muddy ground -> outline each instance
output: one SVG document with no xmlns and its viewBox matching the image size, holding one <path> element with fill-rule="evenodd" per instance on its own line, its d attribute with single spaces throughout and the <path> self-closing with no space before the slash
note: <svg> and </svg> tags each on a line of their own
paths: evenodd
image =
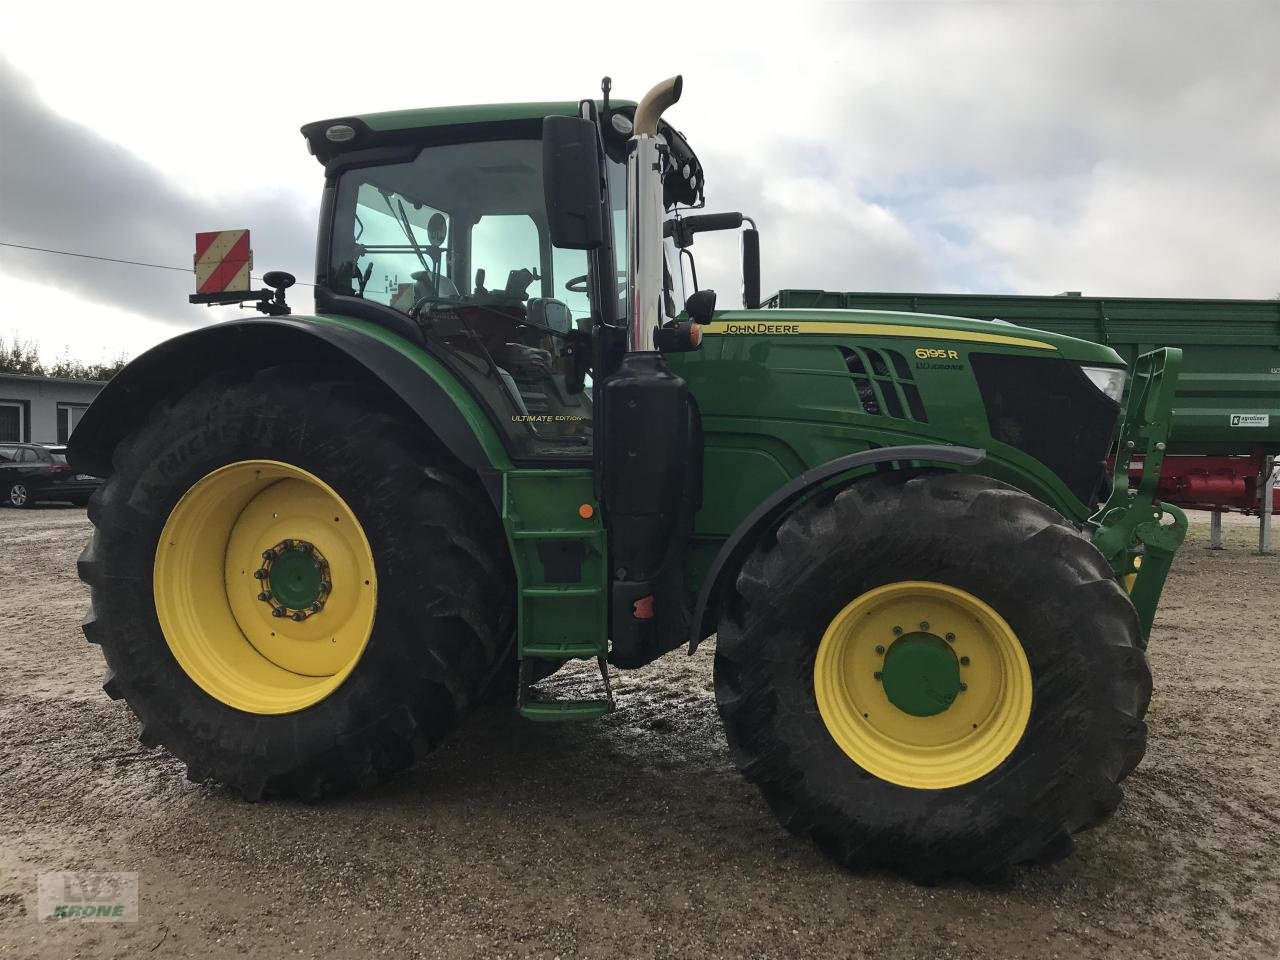
<svg viewBox="0 0 1280 960">
<path fill-rule="evenodd" d="M 100 691 L 101 657 L 77 629 L 86 600 L 73 563 L 89 532 L 83 509 L 50 507 L 24 512 L 0 509 L 0 955 L 20 957 L 622 957 L 1129 958 L 1277 957 L 1280 950 L 1280 557 L 1257 557 L 1255 526 L 1228 523 L 1226 552 L 1208 552 L 1203 517 L 1178 559 L 1150 648 L 1155 681 L 1147 759 L 1128 781 L 1127 798 L 1112 822 L 1082 837 L 1067 863 L 1023 871 L 1004 888 L 980 888 L 961 881 L 924 889 L 890 875 L 848 875 L 781 830 L 731 765 L 712 699 L 709 650 L 677 656 L 619 679 L 620 712 L 595 724 L 558 726 L 521 722 L 506 709 L 486 708 L 430 761 L 368 794 L 311 806 L 289 803 L 246 804 L 217 788 L 188 785 L 176 760 L 138 745 L 132 716 Z M 141 918 L 134 924 L 36 923 L 36 874 L 65 869 L 128 870 L 141 875 Z"/>
</svg>

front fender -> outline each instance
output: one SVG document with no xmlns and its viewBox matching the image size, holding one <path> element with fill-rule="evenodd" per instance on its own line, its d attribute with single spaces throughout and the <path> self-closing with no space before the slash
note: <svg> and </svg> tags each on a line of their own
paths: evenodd
<svg viewBox="0 0 1280 960">
<path fill-rule="evenodd" d="M 289 362 L 348 365 L 353 372 L 377 382 L 440 440 L 464 465 L 477 472 L 494 502 L 500 501 L 501 475 L 511 464 L 496 431 L 465 387 L 429 352 L 370 322 L 342 317 L 304 317 L 284 316 L 227 321 L 177 336 L 140 355 L 110 381 L 82 417 L 68 443 L 68 460 L 77 471 L 103 477 L 111 475 L 113 449 L 145 420 L 153 406 L 162 399 L 181 394 L 209 375 L 226 370 L 250 371 Z"/>
<path fill-rule="evenodd" d="M 841 457 L 801 473 L 762 501 L 738 526 L 722 546 L 703 581 L 691 625 L 689 652 L 693 653 L 702 640 L 713 632 L 725 582 L 759 540 L 800 502 L 834 479 L 858 469 L 878 464 L 919 462 L 941 464 L 959 468 L 976 466 L 986 459 L 985 451 L 969 447 L 928 444 L 876 448 Z"/>
</svg>

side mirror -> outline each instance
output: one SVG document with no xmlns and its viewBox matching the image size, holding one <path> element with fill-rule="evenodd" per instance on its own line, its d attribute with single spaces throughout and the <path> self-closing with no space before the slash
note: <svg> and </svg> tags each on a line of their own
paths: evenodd
<svg viewBox="0 0 1280 960">
<path fill-rule="evenodd" d="M 727 212 L 689 216 L 678 220 L 668 220 L 664 225 L 664 236 L 674 238 L 677 247 L 683 249 L 693 245 L 694 235 L 699 232 L 739 229 L 744 221 L 743 214 L 736 212 Z"/>
<path fill-rule="evenodd" d="M 710 323 L 716 302 L 716 294 L 714 290 L 708 289 L 697 290 L 685 300 L 685 308 L 691 320 L 695 323 L 700 325 Z"/>
<path fill-rule="evenodd" d="M 543 182 L 546 216 L 551 243 L 561 249 L 596 250 L 603 244 L 603 204 L 601 190 L 601 174 L 595 124 L 583 118 L 566 116 L 547 116 L 543 122 Z"/>
<path fill-rule="evenodd" d="M 760 308 L 760 259 L 759 232 L 752 227 L 743 231 L 742 236 L 743 309 L 753 310 Z"/>
</svg>

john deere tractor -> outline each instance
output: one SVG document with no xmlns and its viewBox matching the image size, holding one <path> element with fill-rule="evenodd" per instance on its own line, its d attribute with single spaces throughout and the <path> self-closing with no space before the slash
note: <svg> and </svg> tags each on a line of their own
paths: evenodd
<svg viewBox="0 0 1280 960">
<path fill-rule="evenodd" d="M 750 216 L 704 209 L 704 171 L 685 137 L 661 118 L 682 91 L 675 77 L 634 103 L 600 99 L 440 108 L 338 117 L 301 129 L 324 172 L 312 317 L 288 312 L 288 274 L 268 274 L 266 290 L 197 297 L 205 301 L 259 298 L 263 316 L 218 323 L 172 339 L 136 359 L 103 390 L 69 443 L 74 469 L 108 478 L 88 510 L 96 531 L 78 566 L 93 598 L 83 631 L 107 659 L 106 692 L 138 715 L 142 740 L 182 758 L 193 781 L 216 780 L 250 797 L 315 797 L 379 782 L 434 748 L 478 702 L 504 697 L 529 721 L 590 720 L 614 709 L 609 675 L 714 638 L 714 690 L 733 757 L 784 825 L 850 867 L 889 866 L 916 877 L 996 875 L 1015 863 L 1056 859 L 1119 804 L 1122 781 L 1142 757 L 1151 680 L 1144 652 L 1158 597 L 1187 520 L 1154 497 L 1180 354 L 1149 352 L 1131 374 L 1109 347 L 998 322 L 864 311 L 759 309 L 759 238 Z M 695 237 L 728 229 L 742 238 L 744 309 L 721 310 L 696 282 Z M 575 658 L 601 665 L 599 698 L 555 700 L 538 683 Z M 1129 491 L 1128 464 L 1144 454 L 1143 482 Z"/>
</svg>

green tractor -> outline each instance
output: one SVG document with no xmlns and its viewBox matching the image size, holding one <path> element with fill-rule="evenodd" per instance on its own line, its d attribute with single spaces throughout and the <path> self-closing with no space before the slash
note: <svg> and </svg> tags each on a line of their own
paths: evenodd
<svg viewBox="0 0 1280 960">
<path fill-rule="evenodd" d="M 70 440 L 74 469 L 108 478 L 88 509 L 95 531 L 78 567 L 93 596 L 83 631 L 107 659 L 106 692 L 138 715 L 142 741 L 182 758 L 193 781 L 217 780 L 250 797 L 310 798 L 370 785 L 414 763 L 455 728 L 475 703 L 504 696 L 528 720 L 589 720 L 614 709 L 609 669 L 632 669 L 715 635 L 714 690 L 733 757 L 785 826 L 850 867 L 888 866 L 915 877 L 996 875 L 1017 863 L 1056 860 L 1119 804 L 1121 782 L 1142 758 L 1151 679 L 1144 652 L 1158 598 L 1187 519 L 1154 499 L 1180 354 L 1171 349 L 1145 354 L 1131 375 L 1109 347 L 997 322 L 867 311 L 759 310 L 759 237 L 749 216 L 704 212 L 704 170 L 684 137 L 661 118 L 682 88 L 676 77 L 635 103 L 599 100 L 442 108 L 332 118 L 301 130 L 324 171 L 313 317 L 289 314 L 286 273 L 267 274 L 258 318 L 227 321 L 174 338 L 136 359 L 105 388 Z M 717 229 L 740 234 L 745 309 L 715 311 L 715 293 L 696 289 L 694 237 Z M 599 698 L 549 698 L 538 682 L 576 658 L 600 664 Z M 1128 461 L 1145 454 L 1143 483 L 1129 491 Z M 246 292 L 192 298 L 244 302 Z"/>
</svg>

